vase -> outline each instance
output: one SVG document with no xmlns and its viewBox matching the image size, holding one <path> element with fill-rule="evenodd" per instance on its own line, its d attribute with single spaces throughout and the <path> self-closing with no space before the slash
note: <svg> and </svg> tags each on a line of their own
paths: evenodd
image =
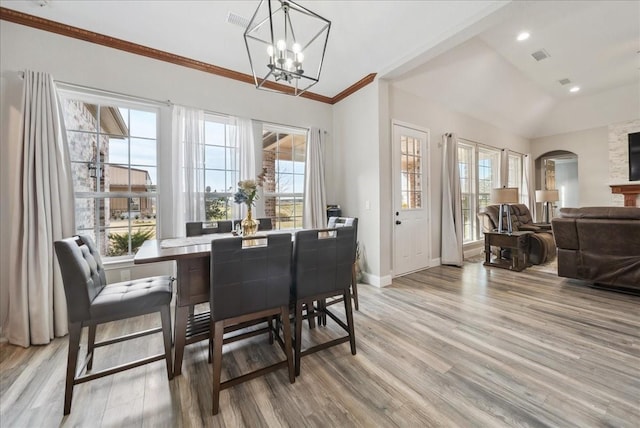
<svg viewBox="0 0 640 428">
<path fill-rule="evenodd" d="M 252 236 L 257 233 L 258 229 L 259 221 L 252 219 L 252 210 L 251 206 L 248 206 L 247 216 L 241 221 L 242 233 L 243 236 Z"/>
</svg>

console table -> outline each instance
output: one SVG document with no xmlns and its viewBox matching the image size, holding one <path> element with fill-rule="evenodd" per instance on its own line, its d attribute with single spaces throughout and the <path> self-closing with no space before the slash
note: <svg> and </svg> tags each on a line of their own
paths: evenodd
<svg viewBox="0 0 640 428">
<path fill-rule="evenodd" d="M 512 233 L 484 232 L 485 246 L 485 266 L 492 266 L 517 271 L 521 271 L 532 264 L 528 261 L 529 235 L 533 232 L 525 231 L 512 232 Z M 492 259 L 491 248 L 492 246 L 511 249 L 511 260 L 502 258 L 501 254 Z"/>
</svg>

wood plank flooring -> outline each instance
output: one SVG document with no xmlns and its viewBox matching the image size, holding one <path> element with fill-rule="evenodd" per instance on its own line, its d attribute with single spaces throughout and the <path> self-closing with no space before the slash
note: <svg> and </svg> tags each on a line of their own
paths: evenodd
<svg viewBox="0 0 640 428">
<path fill-rule="evenodd" d="M 357 356 L 350 355 L 348 343 L 302 358 L 302 374 L 290 385 L 285 369 L 221 392 L 219 416 L 211 416 L 211 367 L 207 362 L 207 342 L 187 346 L 182 375 L 168 382 L 163 362 L 76 386 L 70 416 L 62 417 L 67 339 L 61 338 L 46 346 L 25 349 L 4 344 L 0 348 L 0 426 L 5 427 L 137 427 L 264 426 L 497 427 L 636 427 L 640 426 L 640 297 L 586 287 L 584 282 L 561 279 L 554 275 L 527 270 L 518 273 L 467 262 L 463 268 L 437 267 L 394 280 L 392 286 L 382 289 L 360 285 L 360 311 L 355 313 Z M 269 346 L 265 336 L 224 346 L 223 378 L 282 358 L 278 345 Z M 160 335 L 131 344 L 98 349 L 94 369 L 161 350 Z M 151 315 L 126 323 L 112 323 L 97 332 L 100 337 L 160 322 Z M 328 328 L 304 329 L 306 344 L 338 334 L 330 319 Z"/>
</svg>

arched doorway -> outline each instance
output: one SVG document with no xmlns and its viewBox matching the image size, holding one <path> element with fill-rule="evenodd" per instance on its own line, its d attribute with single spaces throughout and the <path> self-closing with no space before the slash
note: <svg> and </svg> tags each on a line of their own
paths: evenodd
<svg viewBox="0 0 640 428">
<path fill-rule="evenodd" d="M 535 160 L 536 175 L 535 178 L 535 188 L 541 190 L 547 190 L 558 189 L 559 201 L 554 203 L 553 208 L 550 214 L 552 218 L 556 214 L 558 209 L 564 207 L 579 207 L 579 201 L 578 162 L 578 157 L 575 153 L 561 150 L 544 153 Z M 537 221 L 541 221 L 543 212 L 542 203 L 537 203 Z"/>
</svg>

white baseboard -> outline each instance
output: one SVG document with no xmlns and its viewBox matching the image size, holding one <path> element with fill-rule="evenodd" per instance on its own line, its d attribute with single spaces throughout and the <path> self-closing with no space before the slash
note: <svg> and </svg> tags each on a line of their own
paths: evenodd
<svg viewBox="0 0 640 428">
<path fill-rule="evenodd" d="M 370 285 L 380 288 L 391 285 L 392 281 L 391 275 L 380 276 L 374 275 L 363 271 L 363 282 Z"/>
<path fill-rule="evenodd" d="M 484 254 L 484 245 L 481 245 L 477 247 L 474 246 L 464 250 L 463 253 L 464 259 L 471 258 L 475 257 L 476 256 Z"/>
<path fill-rule="evenodd" d="M 432 259 L 431 258 L 430 267 L 433 267 L 441 265 L 441 259 L 439 256 L 438 258 Z"/>
</svg>

